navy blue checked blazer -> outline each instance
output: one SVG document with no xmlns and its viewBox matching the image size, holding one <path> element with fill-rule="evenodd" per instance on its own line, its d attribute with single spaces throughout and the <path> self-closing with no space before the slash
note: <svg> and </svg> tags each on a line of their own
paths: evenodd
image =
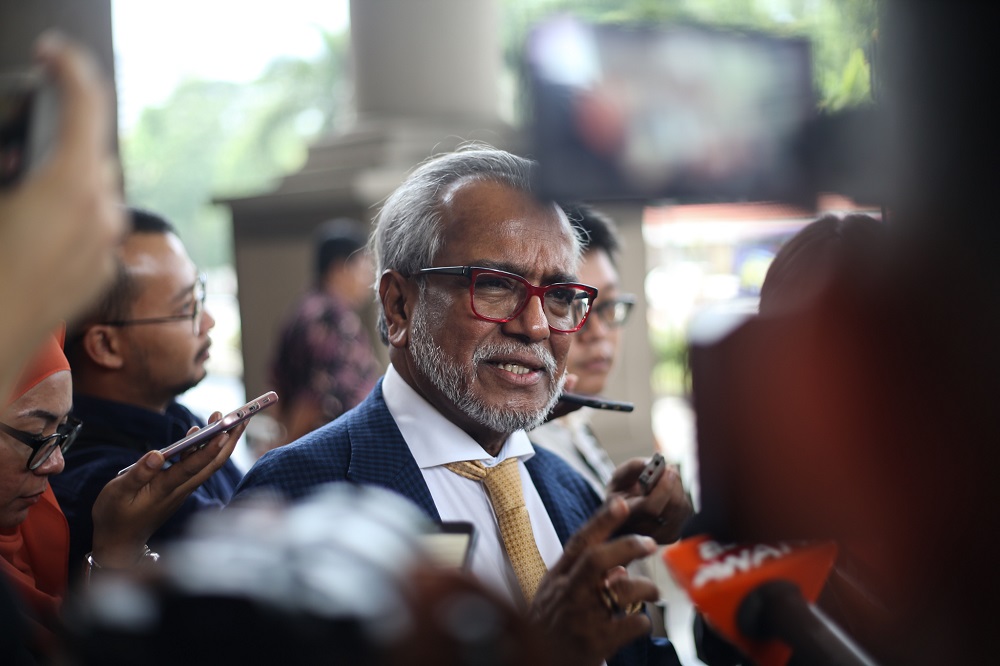
<svg viewBox="0 0 1000 666">
<path fill-rule="evenodd" d="M 380 380 L 364 402 L 332 422 L 292 443 L 268 452 L 249 470 L 236 490 L 233 501 L 259 489 L 275 490 L 293 500 L 307 495 L 323 484 L 340 481 L 385 487 L 411 500 L 436 522 L 440 522 L 440 517 L 421 473 L 385 403 Z M 601 504 L 601 500 L 582 477 L 558 456 L 536 445 L 535 454 L 525 464 L 562 544 L 585 523 Z M 643 639 L 627 646 L 608 662 L 609 666 L 680 664 L 670 643 L 659 639 Z"/>
</svg>

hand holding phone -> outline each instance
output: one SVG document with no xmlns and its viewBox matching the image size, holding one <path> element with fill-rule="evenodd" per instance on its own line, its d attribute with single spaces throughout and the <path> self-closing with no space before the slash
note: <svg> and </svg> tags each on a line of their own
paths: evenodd
<svg viewBox="0 0 1000 666">
<path fill-rule="evenodd" d="M 223 432 L 228 432 L 257 413 L 277 403 L 278 397 L 275 392 L 271 391 L 258 397 L 226 415 L 222 418 L 160 450 L 166 460 L 179 455 L 190 448 L 204 445 L 212 438 Z M 122 475 L 134 466 L 134 464 L 119 471 L 117 475 Z"/>
</svg>

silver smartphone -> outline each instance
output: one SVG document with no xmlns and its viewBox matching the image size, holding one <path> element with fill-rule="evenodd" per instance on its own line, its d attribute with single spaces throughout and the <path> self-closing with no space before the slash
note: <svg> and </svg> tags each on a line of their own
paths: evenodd
<svg viewBox="0 0 1000 666">
<path fill-rule="evenodd" d="M 0 188 L 12 186 L 43 161 L 53 144 L 58 126 L 58 93 L 55 86 L 40 68 L 0 71 Z"/>
<path fill-rule="evenodd" d="M 277 403 L 279 398 L 275 392 L 271 391 L 258 397 L 226 415 L 221 419 L 170 445 L 160 450 L 166 460 L 178 455 L 190 448 L 203 445 L 218 434 L 228 431 L 265 409 Z M 136 464 L 136 463 L 119 471 L 118 475 L 124 474 Z"/>
</svg>

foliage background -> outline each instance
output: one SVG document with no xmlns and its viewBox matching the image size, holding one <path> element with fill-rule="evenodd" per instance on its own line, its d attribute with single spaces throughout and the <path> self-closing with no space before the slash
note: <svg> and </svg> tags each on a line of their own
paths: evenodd
<svg viewBox="0 0 1000 666">
<path fill-rule="evenodd" d="M 303 165 L 309 142 L 319 136 L 346 128 L 351 121 L 348 34 L 332 34 L 316 28 L 323 34 L 324 52 L 314 60 L 280 58 L 272 61 L 256 81 L 246 84 L 188 79 L 177 87 L 162 106 L 144 109 L 131 132 L 121 138 L 127 201 L 166 215 L 178 228 L 195 262 L 204 269 L 233 263 L 232 238 L 228 209 L 212 204 L 213 198 L 259 193 L 270 188 L 277 179 Z"/>
<path fill-rule="evenodd" d="M 322 32 L 325 50 L 314 60 L 276 58 L 254 83 L 240 84 L 192 79 L 178 86 L 163 105 L 145 109 L 121 142 L 128 202 L 160 212 L 176 224 L 195 261 L 205 269 L 232 264 L 232 238 L 228 209 L 212 204 L 213 199 L 268 191 L 280 177 L 302 166 L 309 143 L 320 135 L 344 131 L 352 123 L 349 34 Z M 633 21 L 694 20 L 719 25 L 808 36 L 813 40 L 816 84 L 822 108 L 835 109 L 867 100 L 870 94 L 869 57 L 877 14 L 876 0 L 501 0 L 508 82 L 504 84 L 512 93 L 506 115 L 519 122 L 518 110 L 527 107 L 517 95 L 522 44 L 531 25 L 549 13 L 569 11 L 588 19 L 600 21 Z"/>
</svg>

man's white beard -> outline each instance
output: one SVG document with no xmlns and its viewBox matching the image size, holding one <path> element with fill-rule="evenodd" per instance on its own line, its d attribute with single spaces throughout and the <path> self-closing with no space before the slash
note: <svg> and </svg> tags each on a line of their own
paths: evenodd
<svg viewBox="0 0 1000 666">
<path fill-rule="evenodd" d="M 529 430 L 542 424 L 561 394 L 566 377 L 565 373 L 557 379 L 557 364 L 551 352 L 539 344 L 518 343 L 512 340 L 502 343 L 488 343 L 476 349 L 471 366 L 461 366 L 446 356 L 443 350 L 434 342 L 430 328 L 429 305 L 422 293 L 414 311 L 409 337 L 410 353 L 418 370 L 463 413 L 477 423 L 494 432 L 509 434 L 519 430 Z M 477 399 L 471 390 L 479 364 L 488 358 L 527 351 L 539 359 L 548 375 L 549 395 L 545 405 L 527 412 L 488 405 Z"/>
</svg>

